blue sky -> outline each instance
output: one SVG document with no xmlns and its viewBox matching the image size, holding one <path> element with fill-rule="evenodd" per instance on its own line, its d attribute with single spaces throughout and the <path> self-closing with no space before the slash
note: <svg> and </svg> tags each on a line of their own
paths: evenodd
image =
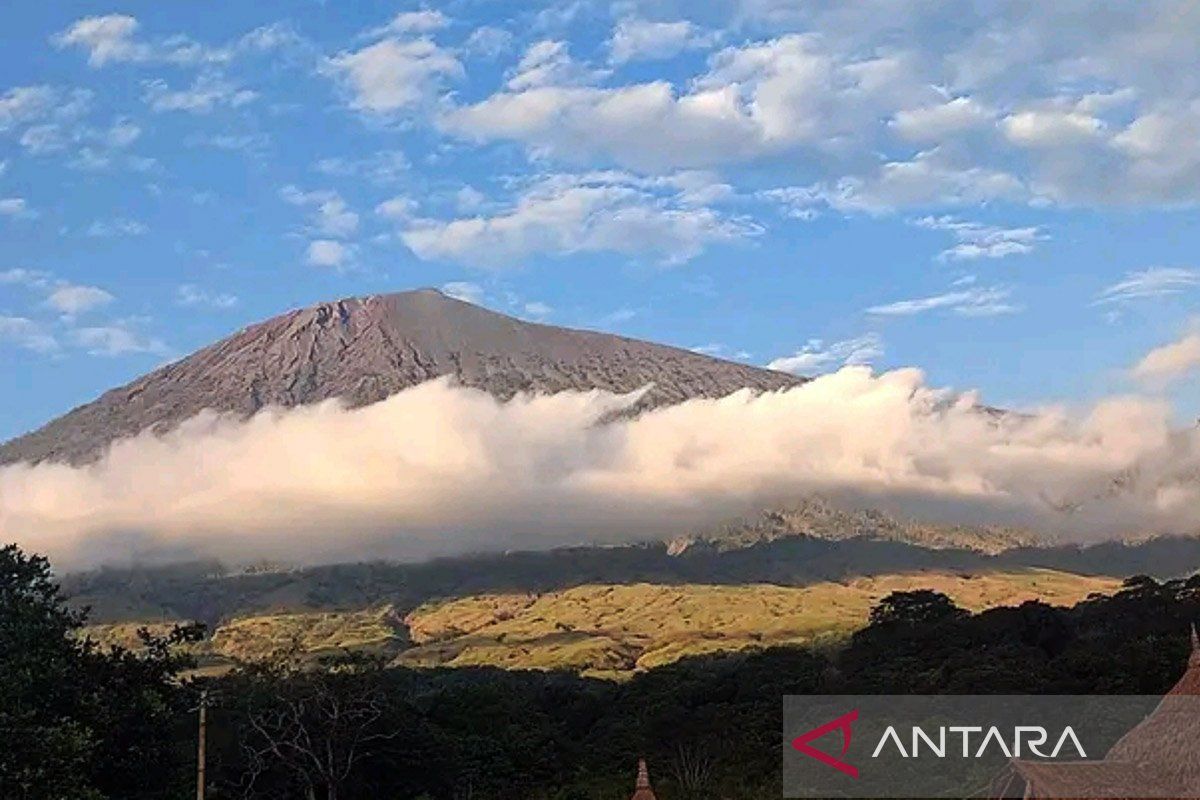
<svg viewBox="0 0 1200 800">
<path fill-rule="evenodd" d="M 855 4 L 745 0 L 703 3 L 581 1 L 555 4 L 456 3 L 15 3 L 0 12 L 7 42 L 0 52 L 0 369 L 7 378 L 0 404 L 0 438 L 16 435 L 139 374 L 283 309 L 339 297 L 432 285 L 527 319 L 610 330 L 812 375 L 849 363 L 923 367 L 935 385 L 980 389 L 989 402 L 1006 405 L 1080 401 L 1145 388 L 1129 372 L 1152 347 L 1189 340 L 1199 285 L 1195 207 L 1200 195 L 1200 6 L 1190 2 L 981 4 L 866 0 Z M 1194 384 L 1176 369 L 1171 391 L 1182 414 L 1195 415 Z M 1193 367 L 1200 357 L 1184 346 L 1176 360 Z"/>
</svg>

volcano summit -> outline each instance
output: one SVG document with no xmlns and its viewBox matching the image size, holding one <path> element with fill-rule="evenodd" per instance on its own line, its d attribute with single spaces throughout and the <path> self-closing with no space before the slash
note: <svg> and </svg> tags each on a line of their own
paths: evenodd
<svg viewBox="0 0 1200 800">
<path fill-rule="evenodd" d="M 713 358 L 682 349 L 602 333 L 537 324 L 506 316 L 447 296 L 433 289 L 338 300 L 292 311 L 248 327 L 230 337 L 113 390 L 30 433 L 0 446 L 0 463 L 54 461 L 78 464 L 96 460 L 113 441 L 151 429 L 162 433 L 205 409 L 247 417 L 267 406 L 293 407 L 341 397 L 350 407 L 369 405 L 424 381 L 446 375 L 505 400 L 519 392 L 544 393 L 598 389 L 624 393 L 650 385 L 640 407 L 662 406 L 697 397 L 720 397 L 742 388 L 772 390 L 800 384 L 802 378 Z"/>
</svg>

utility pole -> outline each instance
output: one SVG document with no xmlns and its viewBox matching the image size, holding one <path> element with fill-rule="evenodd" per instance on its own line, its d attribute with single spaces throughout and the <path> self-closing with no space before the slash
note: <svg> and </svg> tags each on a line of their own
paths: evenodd
<svg viewBox="0 0 1200 800">
<path fill-rule="evenodd" d="M 205 800 L 206 762 L 207 693 L 207 689 L 201 690 L 198 712 L 198 736 L 196 800 Z"/>
</svg>

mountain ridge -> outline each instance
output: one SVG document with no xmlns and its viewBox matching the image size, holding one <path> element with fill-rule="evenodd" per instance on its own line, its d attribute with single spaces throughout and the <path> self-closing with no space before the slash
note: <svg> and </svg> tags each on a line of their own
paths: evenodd
<svg viewBox="0 0 1200 800">
<path fill-rule="evenodd" d="M 365 406 L 427 380 L 450 375 L 459 383 L 506 399 L 520 392 L 544 393 L 598 389 L 626 393 L 649 386 L 636 410 L 676 403 L 698 397 L 720 397 L 742 388 L 766 391 L 801 385 L 802 377 L 728 361 L 678 348 L 611 334 L 524 321 L 450 297 L 432 288 L 404 292 L 346 298 L 297 309 L 245 327 L 236 333 L 114 389 L 31 432 L 0 445 L 0 464 L 49 461 L 82 464 L 97 460 L 112 442 L 150 429 L 162 433 L 205 409 L 247 418 L 266 406 L 294 407 L 339 397 L 352 407 Z"/>
</svg>

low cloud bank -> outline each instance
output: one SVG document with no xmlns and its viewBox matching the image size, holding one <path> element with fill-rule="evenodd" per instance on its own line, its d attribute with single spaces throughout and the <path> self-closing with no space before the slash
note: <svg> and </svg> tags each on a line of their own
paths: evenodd
<svg viewBox="0 0 1200 800">
<path fill-rule="evenodd" d="M 87 467 L 15 465 L 0 469 L 0 538 L 49 555 L 63 569 L 141 558 L 219 557 L 309 562 L 372 557 L 416 558 L 481 550 L 546 547 L 580 541 L 621 541 L 680 532 L 816 492 L 923 518 L 1025 525 L 1075 538 L 1096 538 L 1138 532 L 1186 533 L 1200 529 L 1200 431 L 1173 428 L 1169 406 L 1158 400 L 1134 397 L 1108 399 L 1079 414 L 1050 408 L 1033 415 L 999 415 L 982 408 L 973 394 L 956 394 L 928 387 L 921 371 L 909 369 L 875 375 L 865 367 L 851 367 L 790 390 L 754 395 L 746 390 L 718 400 L 695 400 L 628 418 L 617 416 L 637 398 L 597 392 L 518 397 L 506 403 L 438 379 L 370 406 L 349 411 L 336 402 L 294 409 L 265 411 L 246 421 L 201 414 L 165 436 L 143 435 L 116 443 L 103 460 Z"/>
</svg>

